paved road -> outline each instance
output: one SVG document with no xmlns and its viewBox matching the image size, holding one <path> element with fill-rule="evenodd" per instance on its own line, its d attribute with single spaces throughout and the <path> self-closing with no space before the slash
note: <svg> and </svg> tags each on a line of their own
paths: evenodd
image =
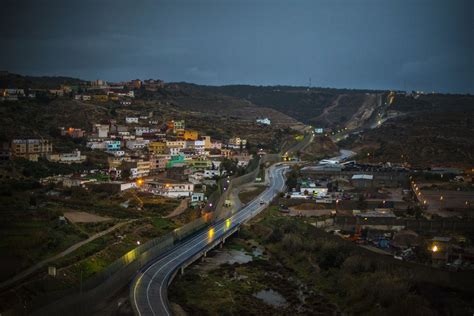
<svg viewBox="0 0 474 316">
<path fill-rule="evenodd" d="M 170 315 L 167 294 L 167 288 L 173 274 L 176 271 L 189 260 L 201 252 L 206 250 L 211 244 L 225 236 L 228 232 L 254 216 L 265 208 L 267 203 L 271 201 L 277 193 L 283 191 L 285 186 L 284 173 L 288 168 L 287 166 L 274 166 L 270 168 L 269 172 L 270 186 L 263 193 L 237 213 L 223 220 L 216 223 L 204 231 L 200 231 L 194 236 L 175 246 L 175 248 L 149 266 L 136 277 L 131 289 L 131 295 L 132 305 L 136 314 L 141 316 L 150 315 Z M 261 204 L 262 200 L 266 204 Z"/>
</svg>

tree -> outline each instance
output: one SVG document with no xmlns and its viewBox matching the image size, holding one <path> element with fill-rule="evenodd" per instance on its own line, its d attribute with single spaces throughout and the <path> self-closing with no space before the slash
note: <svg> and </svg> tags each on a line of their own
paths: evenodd
<svg viewBox="0 0 474 316">
<path fill-rule="evenodd" d="M 364 195 L 360 193 L 358 201 L 357 206 L 360 210 L 365 210 L 367 207 L 367 202 Z"/>
<path fill-rule="evenodd" d="M 124 179 L 128 179 L 130 177 L 131 173 L 129 169 L 123 169 L 121 172 L 121 178 Z"/>
</svg>

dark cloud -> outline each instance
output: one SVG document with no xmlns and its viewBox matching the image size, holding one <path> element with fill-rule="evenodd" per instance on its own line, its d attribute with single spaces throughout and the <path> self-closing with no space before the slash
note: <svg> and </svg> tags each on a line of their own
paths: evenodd
<svg viewBox="0 0 474 316">
<path fill-rule="evenodd" d="M 474 53 L 473 49 L 474 27 L 474 6 L 472 0 L 291 0 L 176 0 L 158 1 L 92 0 L 78 1 L 46 0 L 8 0 L 2 2 L 0 16 L 0 68 L 27 74 L 45 74 L 78 76 L 87 79 L 103 78 L 109 80 L 155 77 L 170 81 L 187 81 L 209 84 L 224 84 L 233 83 L 306 85 L 310 76 L 314 85 L 338 87 L 432 90 L 454 92 L 474 92 Z"/>
</svg>

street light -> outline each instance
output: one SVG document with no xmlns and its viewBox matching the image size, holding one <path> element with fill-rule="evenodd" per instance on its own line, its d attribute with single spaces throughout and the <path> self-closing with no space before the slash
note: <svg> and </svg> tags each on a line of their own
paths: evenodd
<svg viewBox="0 0 474 316">
<path fill-rule="evenodd" d="M 136 241 L 137 245 L 140 245 L 142 243 L 138 240 Z"/>
</svg>

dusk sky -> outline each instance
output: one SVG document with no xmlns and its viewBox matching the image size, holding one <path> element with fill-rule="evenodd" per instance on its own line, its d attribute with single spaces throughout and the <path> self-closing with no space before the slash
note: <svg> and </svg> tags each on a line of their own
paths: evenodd
<svg viewBox="0 0 474 316">
<path fill-rule="evenodd" d="M 111 81 L 158 78 L 168 81 L 184 81 L 202 84 L 307 85 L 311 76 L 313 86 L 347 88 L 393 89 L 467 93 L 474 93 L 474 1 L 470 0 L 285 0 L 186 0 L 156 1 L 89 0 L 85 1 L 43 0 L 2 0 L 0 16 L 0 69 L 23 74 L 38 75 L 63 75 L 88 79 L 103 79 Z"/>
</svg>

